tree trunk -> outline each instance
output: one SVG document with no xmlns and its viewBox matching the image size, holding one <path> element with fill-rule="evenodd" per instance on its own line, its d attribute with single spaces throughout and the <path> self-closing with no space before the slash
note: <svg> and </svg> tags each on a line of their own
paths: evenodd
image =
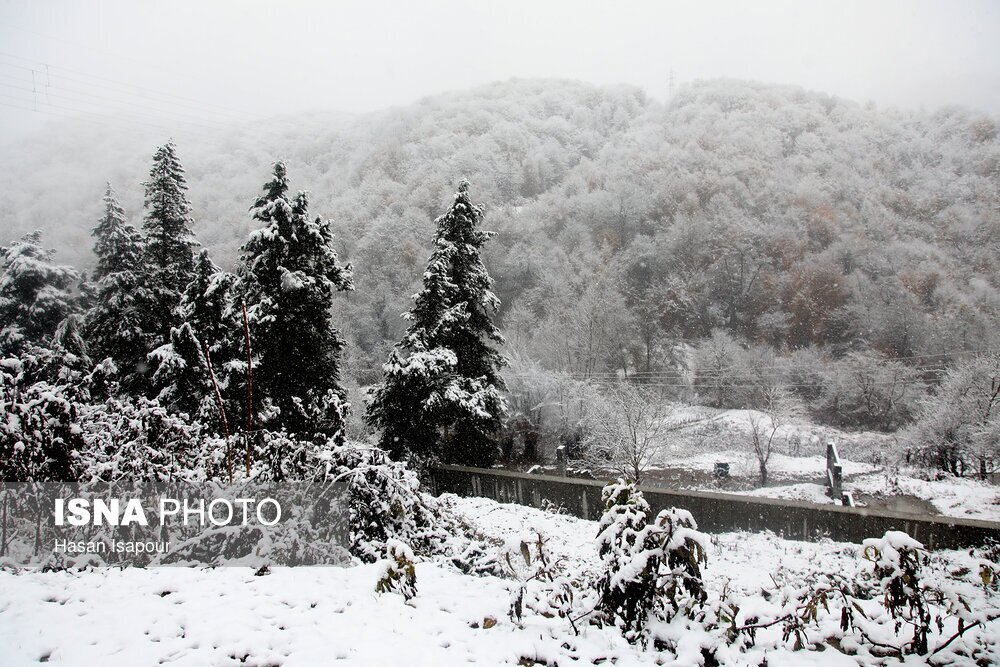
<svg viewBox="0 0 1000 667">
<path fill-rule="evenodd" d="M 253 427 L 253 371 L 251 343 L 247 309 L 244 301 L 242 306 L 247 362 L 247 405 L 246 426 L 247 432 L 245 458 L 245 466 L 247 478 L 251 476 L 251 466 L 252 458 L 250 437 Z"/>
<path fill-rule="evenodd" d="M 768 473 L 766 463 L 760 460 L 759 465 L 759 478 L 761 487 L 766 487 L 768 483 Z"/>
<path fill-rule="evenodd" d="M 8 504 L 8 492 L 6 489 L 3 493 L 3 513 L 2 534 L 0 534 L 0 557 L 6 556 L 7 540 Z"/>
</svg>

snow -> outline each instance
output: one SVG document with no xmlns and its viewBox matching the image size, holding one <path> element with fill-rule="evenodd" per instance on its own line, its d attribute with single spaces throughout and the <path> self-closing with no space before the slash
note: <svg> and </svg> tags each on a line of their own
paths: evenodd
<svg viewBox="0 0 1000 667">
<path fill-rule="evenodd" d="M 706 472 L 713 472 L 715 462 L 725 462 L 746 468 L 755 474 L 757 469 L 757 463 L 750 449 L 727 449 L 670 459 L 666 452 L 670 451 L 668 444 L 665 453 L 665 458 L 673 468 L 682 468 Z M 826 477 L 826 456 L 792 456 L 772 451 L 768 464 L 769 476 L 776 478 L 787 476 L 809 476 Z M 853 475 L 874 472 L 877 468 L 869 464 L 850 461 L 841 459 L 844 475 Z"/>
<path fill-rule="evenodd" d="M 707 449 L 718 449 L 720 453 L 735 450 L 746 456 L 752 421 L 756 420 L 765 425 L 770 425 L 770 416 L 762 411 L 746 409 L 719 409 L 683 404 L 674 404 L 664 422 L 669 425 L 689 424 L 680 430 L 669 433 L 663 453 L 666 462 L 672 463 L 675 456 L 691 457 L 703 453 L 708 443 L 716 446 Z M 773 438 L 773 452 L 811 456 L 816 457 L 825 471 L 825 455 L 827 443 L 835 443 L 842 458 L 847 457 L 860 461 L 869 459 L 875 452 L 889 450 L 894 437 L 885 434 L 868 432 L 849 432 L 799 419 L 785 423 L 779 423 Z M 844 474 L 853 474 L 855 470 L 845 467 Z"/>
<path fill-rule="evenodd" d="M 286 292 L 301 290 L 304 286 L 304 282 L 301 273 L 285 270 L 283 270 L 281 274 L 281 289 Z"/>
<path fill-rule="evenodd" d="M 375 585 L 385 566 L 381 563 L 345 568 L 273 568 L 266 577 L 240 567 L 208 569 L 168 568 L 19 573 L 0 571 L 0 664 L 10 667 L 32 665 L 43 659 L 55 664 L 109 667 L 161 663 L 175 665 L 389 665 L 514 665 L 525 656 L 558 665 L 585 664 L 604 658 L 619 666 L 656 664 L 663 655 L 627 644 L 615 630 L 580 624 L 581 636 L 574 636 L 565 620 L 526 613 L 521 626 L 506 615 L 516 580 L 462 575 L 439 563 L 425 562 L 416 564 L 417 594 L 408 603 L 398 594 L 375 594 Z M 760 591 L 802 581 L 818 568 L 850 578 L 871 564 L 860 557 L 858 546 L 825 541 L 810 543 L 782 540 L 772 534 L 729 533 L 711 537 L 705 578 L 716 595 L 724 588 L 741 606 L 741 618 L 768 618 L 779 610 L 779 598 L 764 599 Z M 575 572 L 593 572 L 598 565 L 595 522 L 487 500 L 444 497 L 444 502 L 491 540 L 514 549 L 526 533 L 538 531 L 548 537 L 549 554 Z M 852 665 L 872 660 L 846 656 L 836 650 L 791 652 L 776 629 L 758 632 L 757 646 L 741 652 L 723 647 L 719 654 L 727 664 L 759 664 L 766 653 L 769 665 Z M 676 634 L 679 664 L 689 664 L 707 637 L 697 628 L 659 627 L 661 635 Z M 964 551 L 938 554 L 941 569 L 968 568 L 976 578 L 975 560 Z M 891 544 L 901 544 L 910 538 L 889 536 Z M 983 593 L 973 606 L 984 605 Z M 811 630 L 818 638 L 826 630 Z"/>
<path fill-rule="evenodd" d="M 935 510 L 944 516 L 1000 522 L 1000 487 L 971 477 L 942 476 L 938 479 L 926 479 L 928 471 L 913 467 L 896 465 L 899 446 L 891 435 L 863 431 L 849 432 L 811 423 L 804 419 L 780 425 L 776 432 L 767 466 L 769 486 L 757 488 L 758 462 L 750 447 L 750 422 L 755 419 L 769 420 L 765 412 L 741 409 L 719 409 L 675 403 L 663 421 L 668 429 L 644 473 L 643 484 L 673 488 L 719 492 L 823 504 L 839 503 L 827 493 L 826 443 L 837 443 L 843 472 L 843 489 L 853 493 L 859 506 L 873 505 L 894 511 L 925 513 Z M 734 480 L 719 484 L 714 477 L 715 463 L 728 463 Z M 595 469 L 599 477 L 613 477 L 615 472 Z"/>
<path fill-rule="evenodd" d="M 879 493 L 886 495 L 909 495 L 930 502 L 942 515 L 1000 522 L 1000 487 L 974 479 L 949 476 L 939 480 L 923 480 L 904 471 L 873 474 L 861 476 L 844 484 L 845 490 L 851 490 L 870 494 Z"/>
</svg>

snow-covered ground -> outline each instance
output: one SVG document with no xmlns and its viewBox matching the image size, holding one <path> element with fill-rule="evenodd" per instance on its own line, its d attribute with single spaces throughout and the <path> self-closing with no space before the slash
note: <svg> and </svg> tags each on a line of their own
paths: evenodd
<svg viewBox="0 0 1000 667">
<path fill-rule="evenodd" d="M 828 495 L 826 484 L 826 444 L 836 442 L 841 459 L 845 489 L 853 491 L 860 505 L 874 504 L 883 508 L 922 514 L 936 513 L 947 516 L 1000 522 L 1000 486 L 975 479 L 950 476 L 937 480 L 923 479 L 927 471 L 896 465 L 900 450 L 894 435 L 866 432 L 847 432 L 801 419 L 779 425 L 774 435 L 771 454 L 768 462 L 769 484 L 763 488 L 757 487 L 758 463 L 750 447 L 751 419 L 768 424 L 767 414 L 753 410 L 724 410 L 679 404 L 672 407 L 665 424 L 684 427 L 666 433 L 649 468 L 643 483 L 674 488 L 717 491 L 826 504 L 838 502 Z M 713 473 L 715 463 L 728 463 L 733 479 L 721 485 L 715 479 Z M 597 476 L 613 476 L 611 471 L 602 471 Z"/>
<path fill-rule="evenodd" d="M 690 470 L 711 473 L 716 462 L 726 462 L 730 464 L 732 473 L 751 477 L 757 474 L 757 462 L 752 453 L 747 449 L 742 450 L 729 448 L 716 451 L 670 457 L 670 445 L 664 445 L 661 463 L 670 465 L 651 466 L 651 470 L 661 467 L 684 468 Z M 768 462 L 769 478 L 778 480 L 788 478 L 808 476 L 826 477 L 826 456 L 812 455 L 793 456 L 774 450 Z M 874 472 L 879 469 L 871 464 L 842 460 L 843 471 L 845 476 Z"/>
<path fill-rule="evenodd" d="M 427 562 L 417 565 L 417 594 L 408 604 L 397 594 L 374 594 L 379 565 L 345 568 L 275 568 L 269 575 L 257 577 L 247 568 L 190 569 L 172 568 L 20 573 L 0 572 L 0 664 L 9 667 L 47 663 L 103 667 L 151 665 L 441 665 L 592 664 L 641 665 L 660 664 L 665 654 L 628 645 L 614 629 L 579 624 L 581 635 L 573 635 L 564 619 L 526 615 L 522 627 L 508 619 L 513 580 L 463 575 L 442 564 Z M 713 594 L 722 594 L 763 616 L 777 607 L 762 591 L 797 585 L 818 571 L 838 573 L 849 578 L 870 564 L 859 557 L 859 546 L 829 542 L 808 543 L 783 540 L 771 534 L 732 533 L 713 537 L 705 577 Z M 549 553 L 580 574 L 597 568 L 593 522 L 485 500 L 448 497 L 445 501 L 492 540 L 509 543 L 537 530 L 548 538 Z M 768 665 L 855 665 L 865 656 L 849 656 L 821 643 L 825 650 L 791 651 L 778 626 L 758 632 L 757 645 L 740 654 L 722 647 L 717 655 L 726 664 L 757 665 L 766 657 Z M 996 605 L 995 591 L 987 595 L 978 579 L 976 559 L 965 551 L 934 554 L 935 576 L 950 577 L 965 591 L 975 595 L 974 606 Z M 821 615 L 821 623 L 808 632 L 820 642 L 840 620 Z M 984 631 L 996 645 L 1000 629 L 993 623 Z M 696 631 L 687 640 L 702 641 Z"/>
<path fill-rule="evenodd" d="M 663 420 L 666 425 L 684 425 L 681 430 L 669 432 L 663 452 L 664 457 L 694 455 L 710 451 L 745 451 L 742 445 L 748 443 L 752 420 L 768 428 L 770 436 L 770 418 L 765 412 L 745 409 L 720 409 L 682 404 L 671 405 L 669 415 Z M 827 442 L 836 442 L 841 457 L 860 462 L 877 463 L 885 459 L 887 453 L 896 448 L 896 436 L 871 432 L 850 432 L 812 422 L 801 417 L 780 420 L 773 437 L 773 450 L 778 453 L 800 456 L 818 456 L 824 459 Z"/>
<path fill-rule="evenodd" d="M 939 480 L 924 480 L 904 470 L 890 471 L 861 475 L 845 483 L 845 488 L 859 493 L 878 494 L 885 496 L 911 496 L 931 503 L 942 515 L 1000 522 L 1000 487 L 971 478 L 961 478 L 949 476 Z"/>
</svg>

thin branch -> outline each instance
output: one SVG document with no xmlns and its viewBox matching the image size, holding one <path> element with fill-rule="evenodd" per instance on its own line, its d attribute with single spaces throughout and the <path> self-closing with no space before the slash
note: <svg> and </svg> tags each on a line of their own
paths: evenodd
<svg viewBox="0 0 1000 667">
<path fill-rule="evenodd" d="M 956 639 L 962 636 L 966 632 L 971 629 L 978 626 L 983 626 L 998 619 L 1000 615 L 993 615 L 985 620 L 985 622 L 981 620 L 974 622 L 964 627 L 953 635 L 946 641 L 935 649 L 930 655 L 932 656 L 941 651 L 949 645 Z"/>
<path fill-rule="evenodd" d="M 252 432 L 253 410 L 253 399 L 252 386 L 253 382 L 252 365 L 252 355 L 249 325 L 247 310 L 245 302 L 242 302 L 242 310 L 244 326 L 245 342 L 245 346 L 247 358 L 247 418 L 246 422 L 247 426 L 246 447 L 245 460 L 246 474 L 249 479 L 251 472 L 251 454 L 250 433 Z"/>
<path fill-rule="evenodd" d="M 201 341 L 205 362 L 213 387 L 216 400 L 219 411 L 224 435 L 226 442 L 226 461 L 229 484 L 233 483 L 233 468 L 231 452 L 230 433 L 229 434 L 228 422 L 221 395 L 211 361 L 209 349 L 206 343 Z"/>
</svg>

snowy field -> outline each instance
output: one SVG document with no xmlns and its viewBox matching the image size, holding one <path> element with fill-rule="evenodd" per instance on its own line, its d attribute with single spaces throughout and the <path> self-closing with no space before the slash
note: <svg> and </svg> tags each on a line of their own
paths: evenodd
<svg viewBox="0 0 1000 667">
<path fill-rule="evenodd" d="M 615 630 L 578 623 L 580 634 L 575 636 L 565 620 L 526 614 L 520 626 L 507 617 L 514 580 L 464 575 L 439 562 L 417 564 L 417 595 L 407 604 L 400 595 L 373 593 L 379 570 L 378 564 L 345 568 L 276 568 L 264 577 L 244 568 L 194 569 L 169 568 L 37 573 L 0 571 L 0 664 L 9 667 L 46 663 L 100 667 L 154 665 L 245 665 L 290 667 L 294 665 L 443 665 L 594 664 L 641 665 L 664 664 L 665 654 L 628 645 Z M 784 594 L 812 578 L 818 569 L 852 578 L 871 565 L 859 557 L 857 545 L 828 542 L 810 543 L 782 540 L 771 534 L 730 533 L 713 537 L 705 574 L 710 590 L 740 604 L 744 619 L 777 613 Z M 593 522 L 485 500 L 447 497 L 445 501 L 496 543 L 512 544 L 536 530 L 548 538 L 549 555 L 574 573 L 592 572 L 598 565 Z M 791 651 L 778 626 L 758 631 L 755 646 L 740 653 L 723 645 L 715 655 L 724 665 L 770 665 L 850 665 L 875 663 L 867 649 L 825 640 L 835 634 L 840 615 L 821 613 L 819 623 L 808 628 L 810 650 Z M 974 611 L 997 606 L 997 591 L 986 591 L 978 580 L 977 559 L 965 551 L 933 554 L 933 576 L 970 596 Z M 677 634 L 676 664 L 696 664 L 702 647 L 713 642 L 703 631 L 695 629 Z M 1000 659 L 1000 628 L 995 621 L 979 631 L 992 645 L 991 659 Z M 944 665 L 950 654 L 947 649 L 934 657 Z M 906 664 L 926 664 L 912 657 Z"/>
<path fill-rule="evenodd" d="M 847 432 L 803 420 L 779 425 L 775 432 L 768 466 L 769 482 L 763 489 L 757 486 L 758 463 L 750 446 L 750 425 L 752 418 L 768 424 L 765 413 L 752 410 L 724 410 L 677 404 L 663 421 L 667 426 L 684 425 L 680 429 L 666 433 L 651 459 L 643 483 L 673 488 L 728 492 L 825 504 L 836 502 L 826 492 L 826 444 L 833 441 L 837 445 L 843 468 L 845 490 L 853 491 L 860 506 L 872 505 L 885 509 L 921 514 L 936 513 L 940 515 L 1000 522 L 1000 486 L 970 477 L 943 476 L 939 479 L 925 471 L 899 463 L 900 448 L 893 435 L 869 432 Z M 720 484 L 713 476 L 715 463 L 729 463 L 732 478 Z M 597 478 L 611 478 L 615 473 L 594 469 Z"/>
</svg>

